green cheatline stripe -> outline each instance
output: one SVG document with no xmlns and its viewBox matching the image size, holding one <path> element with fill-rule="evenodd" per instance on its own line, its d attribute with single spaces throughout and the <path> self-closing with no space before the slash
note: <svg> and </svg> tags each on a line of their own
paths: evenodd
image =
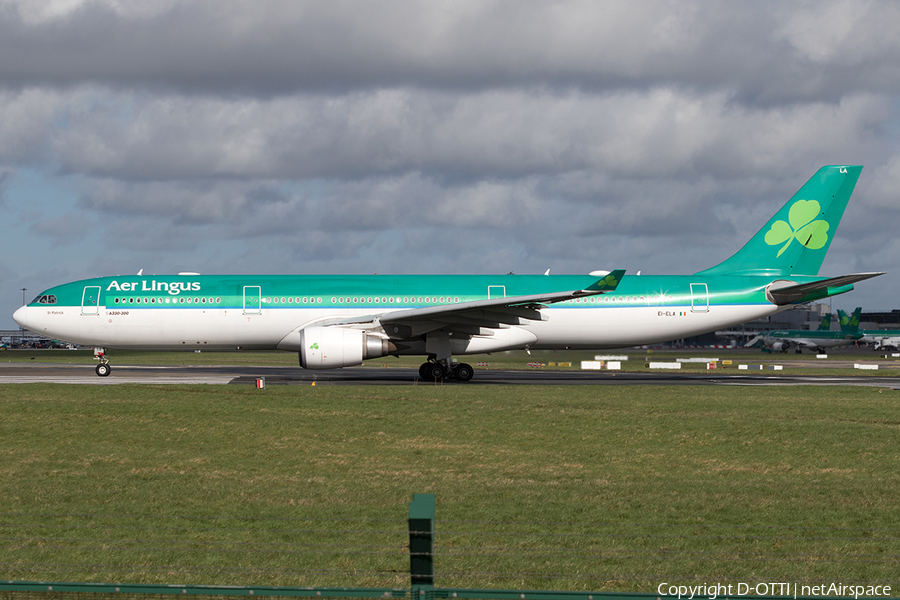
<svg viewBox="0 0 900 600">
<path fill-rule="evenodd" d="M 85 288 L 100 288 L 95 301 L 109 309 L 125 305 L 130 309 L 147 308 L 187 308 L 189 300 L 192 308 L 204 308 L 203 304 L 232 308 L 244 307 L 245 299 L 255 307 L 262 304 L 267 308 L 298 308 L 296 299 L 301 298 L 300 306 L 346 306 L 346 298 L 359 298 L 351 307 L 386 308 L 385 303 L 398 307 L 397 298 L 409 298 L 402 305 L 443 304 L 485 299 L 493 292 L 508 297 L 588 288 L 602 280 L 589 276 L 573 275 L 543 276 L 495 276 L 473 275 L 418 276 L 414 275 L 382 276 L 351 275 L 345 276 L 199 276 L 191 278 L 198 286 L 184 292 L 180 287 L 176 295 L 157 288 L 162 284 L 154 279 L 145 289 L 130 277 L 105 277 L 68 283 L 46 290 L 44 295 L 53 297 L 55 306 L 83 306 Z M 684 275 L 636 276 L 625 275 L 610 296 L 630 298 L 632 304 L 665 305 L 691 302 L 690 283 L 706 283 L 709 287 L 709 303 L 719 305 L 748 304 L 767 304 L 762 288 L 772 280 L 767 276 L 759 276 L 749 283 L 745 277 Z M 801 283 L 822 279 L 818 277 L 799 276 L 791 278 Z M 158 276 L 163 284 L 170 285 L 178 276 Z M 295 301 L 284 307 L 280 301 L 282 297 Z M 135 284 L 135 289 L 123 289 L 124 283 Z M 255 288 L 255 297 L 244 288 Z M 37 302 L 39 297 L 30 305 L 47 307 Z M 301 301 L 314 297 L 315 303 Z M 260 296 L 273 302 L 260 301 Z"/>
</svg>

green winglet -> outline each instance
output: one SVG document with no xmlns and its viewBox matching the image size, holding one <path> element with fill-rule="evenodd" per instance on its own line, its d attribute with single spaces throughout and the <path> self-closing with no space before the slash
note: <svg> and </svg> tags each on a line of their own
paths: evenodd
<svg viewBox="0 0 900 600">
<path fill-rule="evenodd" d="M 606 292 L 613 291 L 616 289 L 625 273 L 626 269 L 619 269 L 613 271 L 585 289 L 589 291 L 602 291 Z"/>
</svg>

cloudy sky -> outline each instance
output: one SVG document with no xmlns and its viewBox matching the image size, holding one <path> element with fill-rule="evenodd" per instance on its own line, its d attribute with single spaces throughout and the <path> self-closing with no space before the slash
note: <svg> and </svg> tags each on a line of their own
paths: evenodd
<svg viewBox="0 0 900 600">
<path fill-rule="evenodd" d="M 827 164 L 861 164 L 866 166 L 821 273 L 827 275 L 879 270 L 889 272 L 834 300 L 834 308 L 900 308 L 900 5 L 894 2 L 693 2 L 361 1 L 98 0 L 0 1 L 0 287 L 0 328 L 16 327 L 9 315 L 26 299 L 55 284 L 98 275 L 192 271 L 217 273 L 571 273 L 618 268 L 649 273 L 690 273 L 714 265 L 738 249 L 820 166 Z"/>
</svg>

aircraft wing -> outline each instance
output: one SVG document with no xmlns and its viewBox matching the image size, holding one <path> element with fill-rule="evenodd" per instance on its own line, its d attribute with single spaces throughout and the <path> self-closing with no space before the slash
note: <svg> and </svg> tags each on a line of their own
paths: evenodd
<svg viewBox="0 0 900 600">
<path fill-rule="evenodd" d="M 540 310 L 550 304 L 601 294 L 615 290 L 626 270 L 622 269 L 614 271 L 584 289 L 500 298 L 393 311 L 347 319 L 336 319 L 321 324 L 331 326 L 379 323 L 390 337 L 411 338 L 439 329 L 443 329 L 465 335 L 493 335 L 491 329 L 502 329 L 531 320 L 548 320 Z"/>
<path fill-rule="evenodd" d="M 851 284 L 884 274 L 883 272 L 871 272 L 846 275 L 803 284 L 796 284 L 786 281 L 775 282 L 765 291 L 769 300 L 778 306 L 811 301 L 853 289 Z M 840 290 L 843 286 L 848 289 Z"/>
</svg>

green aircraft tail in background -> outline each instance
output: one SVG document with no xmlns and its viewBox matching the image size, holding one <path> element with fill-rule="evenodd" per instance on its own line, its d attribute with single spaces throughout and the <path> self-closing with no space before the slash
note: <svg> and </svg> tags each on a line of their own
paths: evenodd
<svg viewBox="0 0 900 600">
<path fill-rule="evenodd" d="M 861 311 L 861 307 L 857 307 L 851 315 L 847 315 L 844 311 L 839 309 L 838 314 L 842 333 L 852 334 L 856 334 L 859 330 Z"/>
<path fill-rule="evenodd" d="M 818 328 L 819 331 L 829 331 L 831 328 L 831 323 L 832 315 L 829 311 L 824 317 Z"/>
<path fill-rule="evenodd" d="M 844 311 L 838 310 L 841 327 L 842 332 L 848 335 L 859 335 L 859 342 L 871 344 L 875 350 L 886 350 L 897 351 L 900 347 L 900 330 L 896 329 L 884 329 L 864 330 L 860 329 L 861 319 L 861 307 L 857 307 L 851 315 L 847 315 Z"/>
<path fill-rule="evenodd" d="M 820 169 L 762 229 L 734 255 L 717 265 L 697 273 L 702 275 L 725 274 L 751 274 L 779 276 L 798 275 L 817 275 L 860 174 L 863 166 L 827 166 Z"/>
</svg>

